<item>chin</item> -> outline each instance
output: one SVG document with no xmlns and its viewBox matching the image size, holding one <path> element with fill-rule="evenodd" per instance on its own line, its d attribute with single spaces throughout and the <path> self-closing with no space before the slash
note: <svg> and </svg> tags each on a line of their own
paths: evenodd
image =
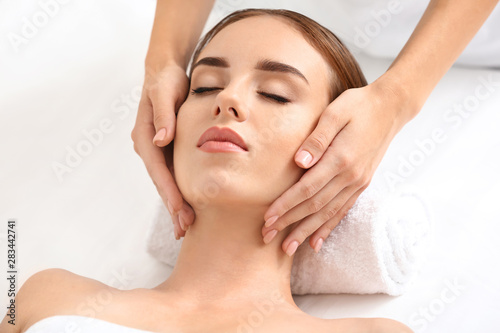
<svg viewBox="0 0 500 333">
<path fill-rule="evenodd" d="M 207 176 L 203 177 L 199 173 L 197 177 L 191 177 L 188 182 L 179 181 L 178 185 L 185 200 L 192 206 L 194 210 L 207 208 L 208 206 L 255 207 L 268 207 L 279 195 L 268 192 L 268 185 L 262 184 L 253 179 L 249 181 L 248 177 L 242 178 L 237 175 L 216 178 Z"/>
<path fill-rule="evenodd" d="M 220 206 L 229 205 L 237 205 L 241 207 L 268 207 L 284 192 L 297 182 L 305 171 L 298 167 L 292 162 L 276 166 L 271 171 L 268 164 L 254 163 L 250 169 L 247 163 L 240 163 L 236 160 L 230 160 L 222 162 L 219 160 L 210 164 L 203 161 L 191 161 L 187 163 L 183 159 L 174 160 L 176 182 L 185 200 L 195 209 L 202 209 L 214 205 Z"/>
</svg>

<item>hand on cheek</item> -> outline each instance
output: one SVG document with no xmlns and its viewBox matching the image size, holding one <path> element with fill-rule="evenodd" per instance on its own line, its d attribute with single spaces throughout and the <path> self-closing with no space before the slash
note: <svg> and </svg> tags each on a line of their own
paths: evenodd
<svg viewBox="0 0 500 333">
<path fill-rule="evenodd" d="M 310 236 L 309 243 L 317 253 L 320 249 L 322 244 L 354 204 L 361 193 L 367 188 L 376 169 L 393 138 L 406 122 L 402 116 L 401 104 L 388 90 L 373 84 L 360 88 L 347 90 L 331 103 L 323 113 L 316 128 L 306 140 L 295 156 L 297 165 L 309 169 L 300 180 L 278 198 L 269 208 L 264 217 L 266 221 L 263 231 L 263 236 L 274 230 L 280 231 L 296 221 L 298 224 L 283 242 L 282 248 L 290 257 L 305 239 Z M 264 241 L 269 242 L 273 239 L 269 235 Z"/>
</svg>

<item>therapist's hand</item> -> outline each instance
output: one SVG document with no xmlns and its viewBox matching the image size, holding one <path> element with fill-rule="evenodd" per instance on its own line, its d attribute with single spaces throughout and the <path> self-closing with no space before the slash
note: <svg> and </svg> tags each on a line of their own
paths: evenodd
<svg viewBox="0 0 500 333">
<path fill-rule="evenodd" d="M 191 207 L 183 199 L 172 174 L 172 159 L 170 145 L 175 135 L 176 113 L 187 95 L 189 83 L 184 69 L 178 66 L 173 65 L 163 67 L 159 71 L 147 67 L 141 99 L 139 104 L 137 117 L 135 126 L 132 132 L 132 138 L 134 142 L 134 149 L 144 162 L 148 172 L 172 218 L 176 240 L 184 236 L 187 226 L 194 222 L 194 213 Z M 162 148 L 168 145 L 165 155 Z"/>
<path fill-rule="evenodd" d="M 406 96 L 392 86 L 378 81 L 364 87 L 346 90 L 328 106 L 321 116 L 317 126 L 296 153 L 295 160 L 299 166 L 308 169 L 298 182 L 280 196 L 269 208 L 265 214 L 266 225 L 261 229 L 264 240 L 267 244 L 277 233 L 293 223 L 299 221 L 282 244 L 282 248 L 288 255 L 292 255 L 304 240 L 310 235 L 309 244 L 317 253 L 323 242 L 346 214 L 358 197 L 369 184 L 375 171 L 393 138 L 409 119 L 405 110 Z"/>
</svg>

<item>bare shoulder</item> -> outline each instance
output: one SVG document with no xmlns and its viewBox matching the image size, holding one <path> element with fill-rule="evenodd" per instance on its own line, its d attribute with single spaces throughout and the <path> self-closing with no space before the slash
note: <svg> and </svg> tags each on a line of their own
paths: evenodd
<svg viewBox="0 0 500 333">
<path fill-rule="evenodd" d="M 16 312 L 15 317 L 15 325 L 8 322 L 11 318 L 9 312 L 0 326 L 0 332 L 19 333 L 23 332 L 33 324 L 44 318 L 56 315 L 75 314 L 79 305 L 84 296 L 97 291 L 101 290 L 107 286 L 95 280 L 84 277 L 63 269 L 48 269 L 33 274 L 22 286 L 18 292 L 15 299 Z"/>
<path fill-rule="evenodd" d="M 346 318 L 344 319 L 327 319 L 329 326 L 329 332 L 332 333 L 400 333 L 415 333 L 410 328 L 402 323 L 395 320 L 383 318 Z"/>
<path fill-rule="evenodd" d="M 376 333 L 414 333 L 412 329 L 400 322 L 395 320 L 383 318 L 372 318 L 374 319 L 369 319 L 370 321 L 371 332 Z"/>
</svg>

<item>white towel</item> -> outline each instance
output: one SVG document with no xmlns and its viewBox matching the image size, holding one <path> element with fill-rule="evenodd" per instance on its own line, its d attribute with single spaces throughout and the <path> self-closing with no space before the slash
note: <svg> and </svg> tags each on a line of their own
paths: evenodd
<svg viewBox="0 0 500 333">
<path fill-rule="evenodd" d="M 298 248 L 294 258 L 291 276 L 291 292 L 296 295 L 311 294 L 338 293 L 368 294 L 381 293 L 392 295 L 400 295 L 411 285 L 412 279 L 419 271 L 430 245 L 433 226 L 429 205 L 415 191 L 411 192 L 383 193 L 369 188 L 363 192 L 344 218 L 325 241 L 318 255 L 309 246 L 307 238 Z M 148 252 L 161 261 L 174 267 L 182 242 L 175 240 L 171 218 L 163 203 L 159 201 L 156 213 L 148 235 L 147 244 Z"/>
<path fill-rule="evenodd" d="M 37 322 L 28 328 L 24 333 L 43 333 L 66 332 L 91 333 L 154 333 L 150 331 L 146 331 L 125 326 L 92 317 L 73 315 L 57 315 L 53 316 L 47 317 Z"/>
</svg>

